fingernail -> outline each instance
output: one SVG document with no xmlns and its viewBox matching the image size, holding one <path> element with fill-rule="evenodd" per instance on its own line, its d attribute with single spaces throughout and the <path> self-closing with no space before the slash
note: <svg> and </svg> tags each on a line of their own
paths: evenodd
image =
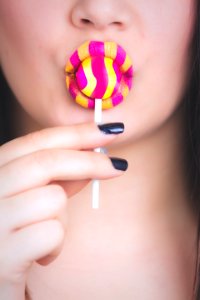
<svg viewBox="0 0 200 300">
<path fill-rule="evenodd" d="M 118 170 L 125 171 L 127 170 L 128 166 L 128 162 L 124 159 L 112 157 L 110 157 L 112 163 L 114 168 Z"/>
<path fill-rule="evenodd" d="M 98 125 L 99 128 L 103 133 L 108 134 L 119 134 L 124 132 L 124 124 L 119 122 L 115 123 L 110 123 Z"/>
</svg>

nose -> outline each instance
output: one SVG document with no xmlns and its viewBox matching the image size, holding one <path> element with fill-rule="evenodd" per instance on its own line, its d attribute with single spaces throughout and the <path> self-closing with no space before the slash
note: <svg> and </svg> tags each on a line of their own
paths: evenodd
<svg viewBox="0 0 200 300">
<path fill-rule="evenodd" d="M 77 0 L 72 10 L 71 15 L 71 19 L 74 26 L 81 29 L 89 29 L 104 30 L 110 28 L 115 28 L 119 30 L 123 30 L 127 28 L 131 22 L 131 18 L 130 11 L 126 4 L 126 0 Z"/>
</svg>

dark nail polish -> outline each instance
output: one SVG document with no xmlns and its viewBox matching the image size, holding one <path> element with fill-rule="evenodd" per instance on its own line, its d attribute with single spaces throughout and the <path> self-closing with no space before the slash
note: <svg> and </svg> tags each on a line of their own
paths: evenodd
<svg viewBox="0 0 200 300">
<path fill-rule="evenodd" d="M 114 168 L 118 170 L 125 171 L 127 170 L 128 166 L 128 162 L 124 159 L 112 157 L 110 158 Z"/>
<path fill-rule="evenodd" d="M 117 122 L 119 123 L 110 123 L 98 125 L 99 128 L 103 133 L 108 134 L 119 134 L 124 132 L 124 125 L 125 124 Z"/>
</svg>

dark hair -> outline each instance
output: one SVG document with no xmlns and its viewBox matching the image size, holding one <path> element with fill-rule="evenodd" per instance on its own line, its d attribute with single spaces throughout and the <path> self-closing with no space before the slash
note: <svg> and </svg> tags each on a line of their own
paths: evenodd
<svg viewBox="0 0 200 300">
<path fill-rule="evenodd" d="M 191 189 L 191 203 L 198 215 L 197 241 L 196 246 L 197 253 L 196 270 L 196 275 L 194 284 L 195 290 L 195 299 L 200 300 L 200 279 L 199 256 L 200 225 L 200 0 L 197 0 L 196 13 L 196 22 L 191 44 L 191 72 L 189 80 L 183 99 L 183 105 L 185 117 L 185 125 L 187 140 L 187 162 L 188 178 Z M 12 109 L 13 95 L 0 68 L 0 145 L 12 139 L 13 138 L 12 129 L 12 121 L 13 113 Z M 27 290 L 26 291 L 26 299 L 30 299 Z"/>
<path fill-rule="evenodd" d="M 198 217 L 198 221 L 196 250 L 196 273 L 194 285 L 194 296 L 196 300 L 200 300 L 200 268 L 199 259 L 200 227 L 200 0 L 197 0 L 196 7 L 196 22 L 194 30 L 193 37 L 191 45 L 191 75 L 184 99 L 184 106 L 186 129 L 187 140 L 188 142 L 187 146 L 188 154 L 187 159 L 188 167 L 188 179 L 190 183 L 191 191 L 191 198 L 192 204 L 196 212 Z"/>
<path fill-rule="evenodd" d="M 12 121 L 13 111 L 12 113 L 13 106 L 11 102 L 13 101 L 12 92 L 11 92 L 0 68 L 0 145 L 3 144 L 12 139 Z"/>
</svg>

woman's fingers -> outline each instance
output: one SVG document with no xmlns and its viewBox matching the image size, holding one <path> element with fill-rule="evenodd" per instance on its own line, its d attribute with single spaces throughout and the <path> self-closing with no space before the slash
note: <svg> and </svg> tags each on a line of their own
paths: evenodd
<svg viewBox="0 0 200 300">
<path fill-rule="evenodd" d="M 116 135 L 112 134 L 111 135 L 103 133 L 96 124 L 92 123 L 86 123 L 70 126 L 60 127 L 56 127 L 44 129 L 13 140 L 7 143 L 0 147 L 0 166 L 2 166 L 8 162 L 17 158 L 39 150 L 57 148 L 78 150 L 83 149 L 92 149 L 97 147 L 101 147 L 105 145 L 115 139 Z"/>
<path fill-rule="evenodd" d="M 91 151 L 80 151 L 56 149 L 51 149 L 47 150 L 43 150 L 32 153 L 32 154 L 21 157 L 7 164 L 0 168 L 0 179 L 1 185 L 0 194 L 0 198 L 4 198 L 12 196 L 30 189 L 49 184 L 51 181 L 60 180 L 81 180 L 94 178 L 99 179 L 106 179 L 118 176 L 122 174 L 122 172 L 114 168 L 110 159 L 104 154 Z"/>
<path fill-rule="evenodd" d="M 92 123 L 72 126 L 45 129 L 11 141 L 0 147 L 0 267 L 0 278 L 8 279 L 9 282 L 22 282 L 27 271 L 33 260 L 43 264 L 49 263 L 61 251 L 64 239 L 67 220 L 67 211 L 66 207 L 68 195 L 71 195 L 82 189 L 92 178 L 99 179 L 105 179 L 115 177 L 120 175 L 124 172 L 119 171 L 119 161 L 112 161 L 104 154 L 89 150 L 98 147 L 102 147 L 113 140 L 117 135 L 107 135 L 100 131 L 97 125 Z M 117 129 L 118 133 L 121 131 Z"/>
<path fill-rule="evenodd" d="M 62 225 L 58 220 L 54 219 L 55 220 L 47 220 L 39 223 L 33 224 L 15 232 L 3 243 L 1 243 L 0 270 L 0 278 L 6 279 L 10 282 L 16 283 L 23 280 L 25 278 L 21 278 L 27 271 L 33 261 L 38 260 L 56 251 L 56 249 L 61 249 L 61 245 L 63 244 L 65 232 Z"/>
<path fill-rule="evenodd" d="M 66 207 L 67 205 L 67 198 L 66 194 L 61 186 L 57 185 L 48 185 L 46 186 L 27 191 L 9 198 L 0 200 L 0 235 L 2 236 L 6 234 L 17 230 L 28 225 L 32 224 L 49 219 L 59 218 L 62 213 L 67 211 Z"/>
</svg>

